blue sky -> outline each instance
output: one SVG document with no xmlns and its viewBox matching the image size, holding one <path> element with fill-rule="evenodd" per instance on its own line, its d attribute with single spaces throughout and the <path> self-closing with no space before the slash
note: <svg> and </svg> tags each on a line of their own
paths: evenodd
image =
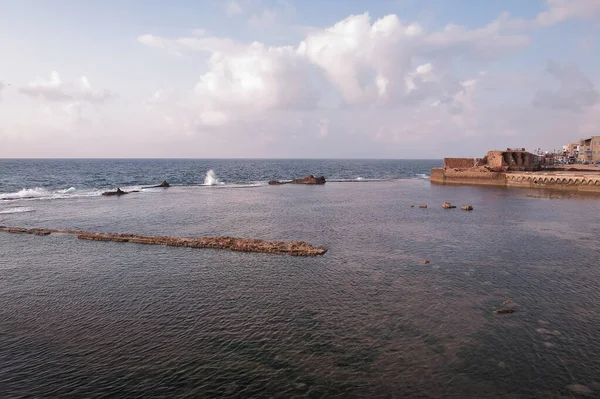
<svg viewBox="0 0 600 399">
<path fill-rule="evenodd" d="M 600 0 L 456 1 L 381 0 L 323 1 L 309 0 L 101 1 L 0 1 L 0 157 L 304 157 L 437 158 L 445 156 L 479 156 L 491 148 L 520 147 L 553 149 L 587 135 L 600 135 Z"/>
</svg>

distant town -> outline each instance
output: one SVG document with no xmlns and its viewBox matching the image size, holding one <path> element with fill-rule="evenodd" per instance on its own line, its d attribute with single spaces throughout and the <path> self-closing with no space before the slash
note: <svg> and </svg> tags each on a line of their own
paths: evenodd
<svg viewBox="0 0 600 399">
<path fill-rule="evenodd" d="M 600 136 L 591 136 L 593 137 L 583 138 L 576 142 L 569 143 L 563 146 L 562 151 L 555 154 L 554 157 L 554 163 L 563 164 L 593 164 L 600 167 Z"/>
</svg>

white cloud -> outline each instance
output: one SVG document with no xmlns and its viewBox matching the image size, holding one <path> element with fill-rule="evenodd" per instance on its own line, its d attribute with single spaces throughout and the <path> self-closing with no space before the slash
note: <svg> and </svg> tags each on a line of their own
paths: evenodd
<svg viewBox="0 0 600 399">
<path fill-rule="evenodd" d="M 470 30 L 460 26 L 449 25 L 443 31 L 428 33 L 418 23 L 402 23 L 396 15 L 389 15 L 372 22 L 367 13 L 348 17 L 331 27 L 309 34 L 299 47 L 298 51 L 323 70 L 328 79 L 340 92 L 345 102 L 349 104 L 358 104 L 368 102 L 387 104 L 403 101 L 421 100 L 431 95 L 458 89 L 458 81 L 452 82 L 446 71 L 431 72 L 436 68 L 434 63 L 446 64 L 445 59 L 461 56 L 485 57 L 496 56 L 504 50 L 512 50 L 521 48 L 529 43 L 528 37 L 517 35 L 503 35 L 499 33 L 499 28 L 492 25 L 479 29 Z M 415 68 L 416 59 L 429 61 Z"/>
<path fill-rule="evenodd" d="M 547 6 L 548 9 L 538 14 L 535 20 L 535 23 L 540 26 L 550 26 L 564 21 L 570 18 L 590 18 L 596 16 L 600 11 L 600 1 L 596 0 L 546 0 Z"/>
<path fill-rule="evenodd" d="M 227 2 L 225 9 L 226 14 L 229 16 L 233 16 L 242 13 L 243 11 L 242 7 L 239 1 L 233 0 Z"/>
<path fill-rule="evenodd" d="M 534 100 L 534 105 L 541 107 L 579 111 L 586 107 L 592 106 L 598 103 L 600 99 L 600 93 L 595 87 L 593 83 L 574 65 L 567 66 L 558 64 L 554 62 L 548 62 L 546 69 L 559 83 L 558 89 L 554 90 L 539 90 L 536 94 Z"/>
<path fill-rule="evenodd" d="M 98 91 L 94 91 L 91 86 L 87 77 L 83 76 L 80 78 L 78 83 L 63 82 L 57 71 L 52 71 L 49 80 L 39 77 L 32 81 L 26 86 L 21 88 L 20 92 L 28 96 L 33 97 L 52 102 L 86 102 L 92 104 L 100 104 L 113 98 L 115 96 L 108 90 Z"/>
<path fill-rule="evenodd" d="M 255 42 L 236 53 L 226 55 L 218 53 L 213 54 L 209 62 L 209 71 L 202 76 L 195 89 L 200 98 L 208 99 L 215 108 L 247 107 L 251 110 L 261 110 L 281 108 L 304 108 L 314 106 L 316 99 L 316 94 L 310 86 L 308 79 L 308 65 L 304 59 L 297 54 L 293 47 L 269 47 L 261 43 Z"/>
</svg>

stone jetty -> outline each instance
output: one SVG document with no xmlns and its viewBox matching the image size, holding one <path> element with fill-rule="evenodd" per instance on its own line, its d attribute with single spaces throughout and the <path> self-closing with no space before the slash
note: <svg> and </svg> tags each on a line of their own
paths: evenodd
<svg viewBox="0 0 600 399">
<path fill-rule="evenodd" d="M 256 252 L 297 256 L 316 256 L 325 254 L 327 249 L 314 247 L 308 243 L 301 241 L 286 242 L 280 241 L 267 241 L 258 239 L 240 238 L 222 236 L 210 237 L 195 237 L 155 236 L 128 234 L 90 232 L 75 230 L 69 230 L 34 228 L 29 229 L 17 227 L 0 226 L 0 232 L 20 234 L 47 235 L 54 233 L 75 235 L 81 240 L 104 241 L 123 242 L 153 245 L 160 245 L 195 248 L 203 248 L 224 249 L 245 252 Z"/>
</svg>

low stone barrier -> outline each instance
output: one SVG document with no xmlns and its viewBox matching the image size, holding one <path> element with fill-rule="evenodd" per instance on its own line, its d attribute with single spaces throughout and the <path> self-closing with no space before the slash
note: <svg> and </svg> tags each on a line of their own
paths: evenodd
<svg viewBox="0 0 600 399">
<path fill-rule="evenodd" d="M 23 234 L 46 235 L 53 233 L 76 235 L 79 239 L 97 241 L 125 242 L 152 245 L 162 245 L 195 248 L 203 248 L 226 249 L 234 251 L 267 253 L 296 256 L 316 256 L 325 254 L 327 249 L 314 247 L 308 243 L 301 241 L 286 242 L 280 241 L 268 241 L 257 239 L 226 237 L 219 236 L 213 237 L 200 237 L 196 238 L 165 236 L 153 236 L 129 234 L 89 232 L 74 230 L 44 229 L 35 228 L 30 229 L 15 227 L 0 226 L 0 232 Z"/>
</svg>

